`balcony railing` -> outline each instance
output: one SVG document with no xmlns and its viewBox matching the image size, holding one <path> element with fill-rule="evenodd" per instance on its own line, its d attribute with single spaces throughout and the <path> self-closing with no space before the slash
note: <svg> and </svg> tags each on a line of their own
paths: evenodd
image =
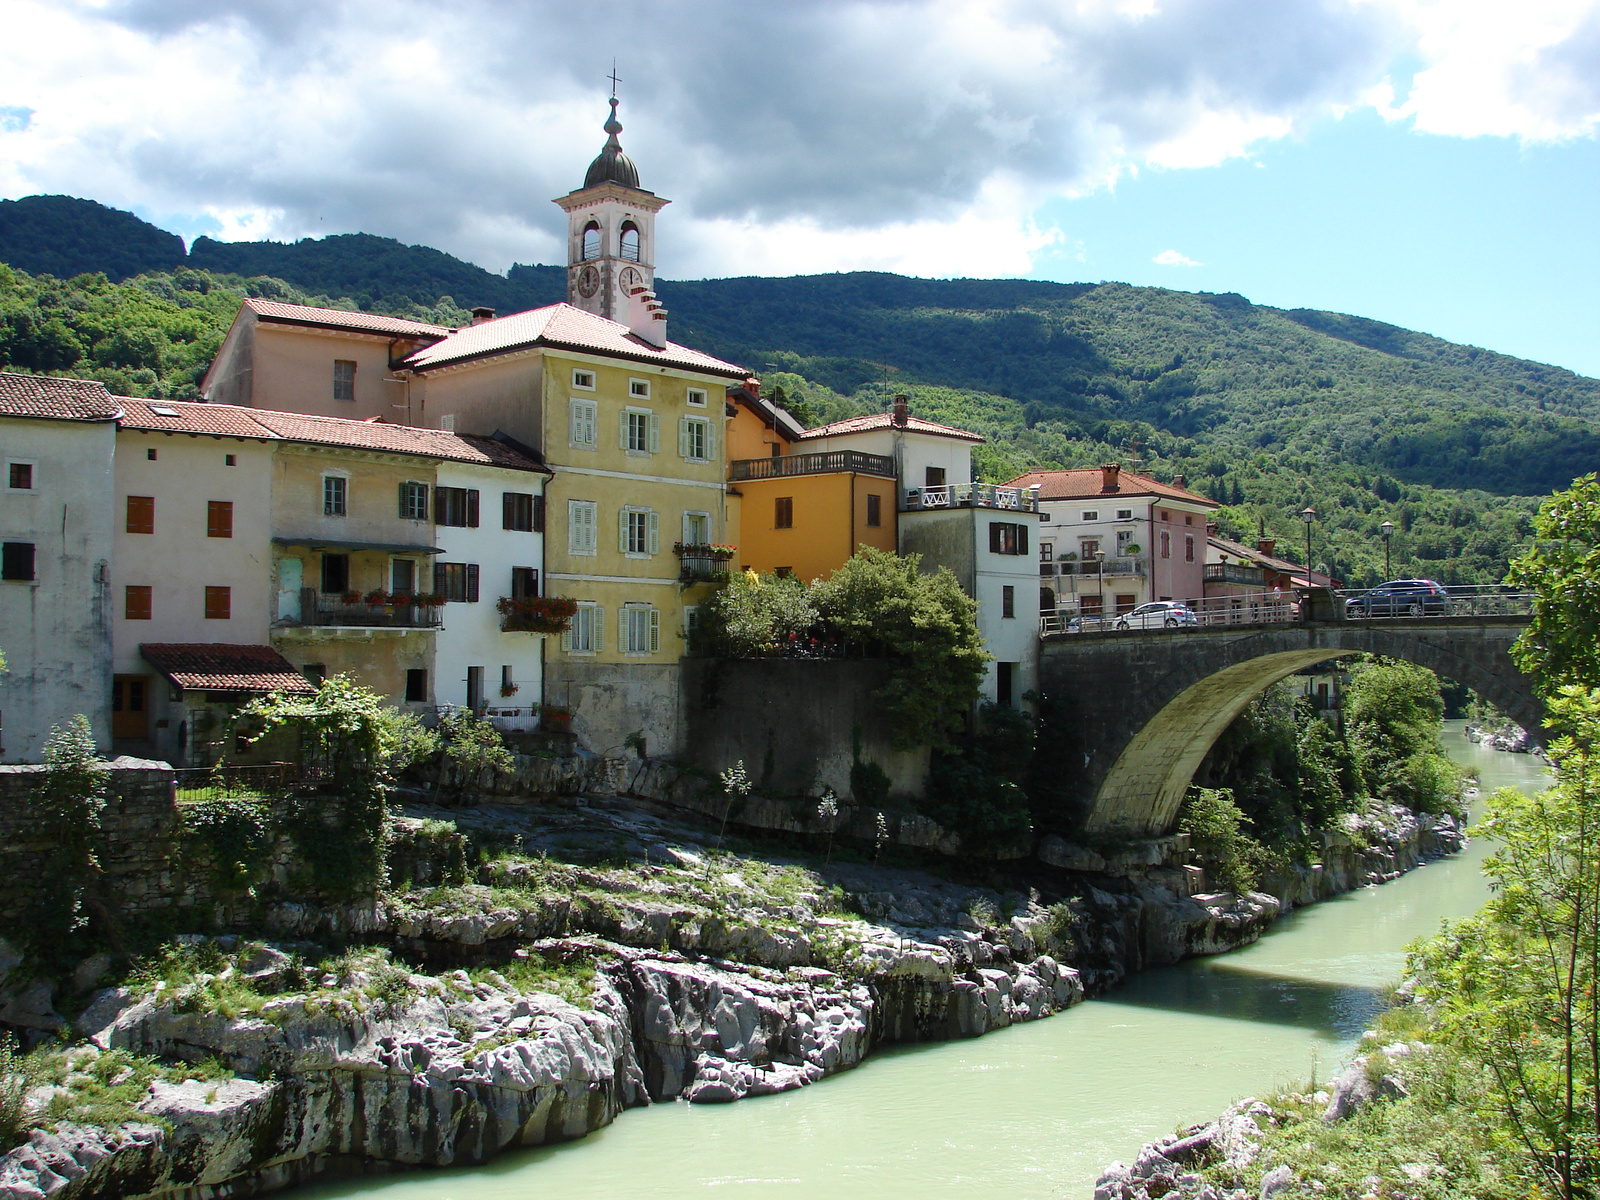
<svg viewBox="0 0 1600 1200">
<path fill-rule="evenodd" d="M 501 632 L 524 632 L 548 634 L 559 634 L 567 631 L 577 606 L 572 598 L 528 596 L 524 597 L 501 597 L 497 602 L 497 610 L 501 615 Z"/>
<path fill-rule="evenodd" d="M 1260 567 L 1234 563 L 1206 563 L 1203 570 L 1203 582 L 1210 584 L 1232 583 L 1258 587 L 1265 586 L 1265 570 Z"/>
<path fill-rule="evenodd" d="M 680 557 L 680 582 L 687 584 L 701 582 L 725 582 L 729 576 L 729 562 L 728 558 L 684 553 Z"/>
<path fill-rule="evenodd" d="M 893 458 L 850 450 L 824 452 L 730 461 L 728 477 L 730 481 L 756 480 L 816 474 L 850 472 L 896 478 Z"/>
<path fill-rule="evenodd" d="M 1142 558 L 1128 557 L 1116 559 L 1107 559 L 1104 563 L 1067 561 L 1056 564 L 1040 562 L 1040 577 L 1068 576 L 1097 577 L 1127 576 L 1144 577 L 1148 568 Z"/>
<path fill-rule="evenodd" d="M 324 595 L 314 588 L 302 588 L 300 595 L 300 618 L 283 622 L 290 626 L 312 627 L 435 629 L 441 626 L 441 606 L 433 603 L 388 603 L 370 604 L 361 598 L 349 600 L 340 595 Z"/>
<path fill-rule="evenodd" d="M 1038 512 L 1038 488 L 1020 489 L 982 483 L 968 483 L 908 489 L 905 496 L 905 509 L 909 511 L 977 507 L 1029 512 Z"/>
</svg>

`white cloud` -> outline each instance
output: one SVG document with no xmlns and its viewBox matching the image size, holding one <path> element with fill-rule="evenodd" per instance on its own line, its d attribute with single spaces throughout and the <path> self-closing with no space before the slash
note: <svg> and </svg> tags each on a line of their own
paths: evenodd
<svg viewBox="0 0 1600 1200">
<path fill-rule="evenodd" d="M 1168 249 L 1156 254 L 1151 261 L 1162 266 L 1188 267 L 1200 267 L 1204 264 L 1185 255 L 1174 249 Z"/>
<path fill-rule="evenodd" d="M 620 0 L 604 10 L 605 23 L 639 30 L 621 60 L 624 142 L 649 188 L 676 201 L 661 223 L 665 277 L 866 267 L 948 275 L 1022 274 L 1039 254 L 1061 254 L 1062 232 L 1038 228 L 1030 217 L 1049 199 L 1090 193 L 1144 169 L 1198 169 L 1248 154 L 1325 116 L 1367 107 L 1434 133 L 1552 139 L 1592 134 L 1600 118 L 1600 0 L 1296 0 L 886 0 L 770 5 L 730 0 Z M 64 191 L 147 212 L 184 214 L 229 236 L 284 238 L 359 230 L 441 247 L 492 268 L 561 257 L 563 218 L 548 199 L 571 189 L 600 145 L 609 52 L 597 50 L 597 9 L 560 0 L 483 0 L 468 8 L 416 0 L 9 0 L 0 59 L 0 195 Z"/>
</svg>

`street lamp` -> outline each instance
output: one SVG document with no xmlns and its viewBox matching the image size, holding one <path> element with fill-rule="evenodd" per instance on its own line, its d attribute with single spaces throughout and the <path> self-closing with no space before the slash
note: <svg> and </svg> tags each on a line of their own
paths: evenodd
<svg viewBox="0 0 1600 1200">
<path fill-rule="evenodd" d="M 1394 526 L 1393 521 L 1385 520 L 1380 526 L 1381 533 L 1385 550 L 1385 580 L 1389 579 L 1392 575 L 1391 560 L 1391 542 Z"/>
<path fill-rule="evenodd" d="M 1307 575 L 1307 584 L 1309 589 L 1311 582 L 1311 527 L 1317 515 L 1316 510 L 1309 506 L 1300 512 L 1299 517 L 1305 524 L 1305 535 L 1306 541 L 1305 560 Z"/>
</svg>

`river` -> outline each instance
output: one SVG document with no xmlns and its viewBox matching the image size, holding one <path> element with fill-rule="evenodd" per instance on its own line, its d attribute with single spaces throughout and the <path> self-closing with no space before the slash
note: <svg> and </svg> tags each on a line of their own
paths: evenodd
<svg viewBox="0 0 1600 1200">
<path fill-rule="evenodd" d="M 579 1142 L 507 1155 L 485 1166 L 322 1185 L 301 1194 L 311 1200 L 471 1200 L 681 1198 L 715 1195 L 876 1200 L 946 1195 L 1032 1200 L 1089 1197 L 1097 1173 L 1112 1159 L 1130 1160 L 1142 1143 L 1185 1123 L 1208 1118 L 1241 1096 L 1333 1073 L 1379 1004 L 1380 988 L 1398 979 L 1406 943 L 1480 907 L 1488 892 L 1479 868 L 1485 848 L 1476 841 L 1460 856 L 1423 867 L 1387 885 L 1354 893 L 1293 913 L 1257 944 L 1231 954 L 1146 972 L 1114 992 L 1049 1019 L 966 1041 L 890 1050 L 851 1072 L 796 1092 L 723 1106 L 667 1104 L 625 1112 L 612 1126 Z M 1485 794 L 1500 786 L 1541 787 L 1546 779 L 1538 759 L 1480 749 L 1461 736 L 1461 721 L 1446 724 L 1445 741 L 1452 758 L 1480 772 Z"/>
</svg>

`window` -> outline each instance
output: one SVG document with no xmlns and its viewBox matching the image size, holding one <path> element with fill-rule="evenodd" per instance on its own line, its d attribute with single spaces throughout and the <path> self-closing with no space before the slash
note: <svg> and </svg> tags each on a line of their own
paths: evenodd
<svg viewBox="0 0 1600 1200">
<path fill-rule="evenodd" d="M 233 533 L 233 503 L 228 501 L 208 501 L 207 510 L 207 536 L 211 538 L 231 538 Z"/>
<path fill-rule="evenodd" d="M 712 458 L 711 422 L 702 418 L 689 417 L 679 420 L 679 453 L 681 457 L 693 461 L 705 461 Z"/>
<path fill-rule="evenodd" d="M 323 477 L 324 499 L 324 515 L 333 516 L 345 516 L 347 511 L 348 480 L 344 477 L 331 475 Z"/>
<path fill-rule="evenodd" d="M 345 554 L 334 554 L 324 553 L 321 558 L 321 570 L 320 593 L 332 595 L 344 593 L 350 590 L 349 583 L 349 556 Z"/>
<path fill-rule="evenodd" d="M 1185 535 L 1185 561 L 1190 562 L 1195 562 L 1195 538 L 1191 535 Z"/>
<path fill-rule="evenodd" d="M 1133 519 L 1133 511 L 1129 509 L 1116 510 L 1116 520 L 1129 520 Z"/>
<path fill-rule="evenodd" d="M 1090 510 L 1081 512 L 1081 519 L 1086 522 L 1099 520 L 1099 515 L 1097 510 Z"/>
<path fill-rule="evenodd" d="M 27 542 L 4 542 L 0 547 L 0 579 L 12 581 L 31 581 L 35 579 L 35 544 Z"/>
<path fill-rule="evenodd" d="M 414 703 L 427 701 L 428 695 L 428 671 L 423 668 L 413 668 L 406 671 L 405 701 Z"/>
<path fill-rule="evenodd" d="M 34 490 L 34 464 L 27 462 L 9 462 L 7 474 L 8 478 L 8 488 L 12 490 L 29 491 Z"/>
<path fill-rule="evenodd" d="M 622 609 L 624 645 L 624 651 L 629 654 L 652 654 L 659 652 L 660 632 L 660 611 L 652 606 L 636 604 L 627 604 Z"/>
<path fill-rule="evenodd" d="M 224 586 L 206 586 L 204 590 L 204 619 L 229 619 L 231 615 L 231 588 Z"/>
<path fill-rule="evenodd" d="M 581 500 L 568 500 L 568 552 L 575 555 L 595 555 L 597 551 L 598 506 L 596 502 Z"/>
<path fill-rule="evenodd" d="M 871 527 L 881 527 L 881 495 L 874 493 L 868 493 L 866 497 L 866 526 Z"/>
<path fill-rule="evenodd" d="M 1002 707 L 1011 707 L 1013 703 L 1013 681 L 1016 664 L 1009 662 L 996 662 L 996 704 Z"/>
<path fill-rule="evenodd" d="M 1029 553 L 1027 526 L 1019 524 L 1002 522 L 991 522 L 989 526 L 989 548 L 992 553 L 1007 555 L 1024 555 Z"/>
<path fill-rule="evenodd" d="M 1192 527 L 1193 521 L 1193 514 L 1185 516 L 1185 524 Z"/>
<path fill-rule="evenodd" d="M 925 468 L 924 474 L 926 487 L 941 487 L 945 485 L 946 479 L 946 472 L 944 468 L 930 466 Z"/>
<path fill-rule="evenodd" d="M 522 567 L 513 567 L 511 573 L 511 597 L 516 598 L 530 598 L 539 596 L 539 572 L 536 568 Z"/>
<path fill-rule="evenodd" d="M 1094 562 L 1100 551 L 1100 541 L 1097 537 L 1090 539 L 1080 539 L 1080 559 L 1086 564 Z"/>
<path fill-rule="evenodd" d="M 622 412 L 620 427 L 620 446 L 631 454 L 653 453 L 659 450 L 659 419 L 648 410 L 629 407 Z"/>
<path fill-rule="evenodd" d="M 1115 595 L 1116 615 L 1123 615 L 1132 612 L 1137 605 L 1137 594 L 1119 593 Z"/>
<path fill-rule="evenodd" d="M 774 529 L 793 529 L 793 497 L 776 497 L 775 502 Z"/>
<path fill-rule="evenodd" d="M 1003 585 L 1002 593 L 1001 615 L 1003 619 L 1015 619 L 1015 587 L 1011 585 Z"/>
<path fill-rule="evenodd" d="M 601 249 L 601 231 L 598 222 L 591 220 L 583 229 L 581 237 L 581 259 L 586 260 L 600 257 Z"/>
<path fill-rule="evenodd" d="M 1130 547 L 1137 545 L 1134 539 L 1137 532 L 1129 530 L 1119 530 L 1116 535 L 1116 552 L 1119 557 L 1125 557 L 1131 554 Z"/>
<path fill-rule="evenodd" d="M 595 390 L 595 374 L 590 371 L 574 369 L 572 373 L 572 387 L 581 390 Z"/>
<path fill-rule="evenodd" d="M 1160 555 L 1163 559 L 1170 558 L 1170 552 L 1171 534 L 1166 531 L 1162 531 L 1160 535 Z"/>
<path fill-rule="evenodd" d="M 1087 618 L 1098 618 L 1102 612 L 1102 598 L 1098 595 L 1082 595 L 1079 601 L 1079 608 L 1080 616 Z"/>
<path fill-rule="evenodd" d="M 625 221 L 621 228 L 619 243 L 620 257 L 624 260 L 634 262 L 640 262 L 640 232 L 637 226 L 631 221 Z"/>
<path fill-rule="evenodd" d="M 435 496 L 435 520 L 438 525 L 445 526 L 477 528 L 479 524 L 479 491 L 475 489 L 436 486 L 434 490 Z"/>
<path fill-rule="evenodd" d="M 570 652 L 587 654 L 602 652 L 604 643 L 604 610 L 597 604 L 580 601 L 572 620 L 570 628 L 563 636 L 563 648 Z"/>
<path fill-rule="evenodd" d="M 619 519 L 619 550 L 632 557 L 653 555 L 659 552 L 659 515 L 650 509 L 626 505 L 621 511 Z"/>
<path fill-rule="evenodd" d="M 320 685 L 326 678 L 326 665 L 322 663 L 306 663 L 300 668 L 302 676 L 315 685 Z"/>
<path fill-rule="evenodd" d="M 702 545 L 709 544 L 711 539 L 710 526 L 710 514 L 703 512 L 685 512 L 683 516 L 682 540 L 685 545 Z"/>
<path fill-rule="evenodd" d="M 479 601 L 479 565 L 467 563 L 441 563 L 436 563 L 434 575 L 436 593 L 443 595 L 447 602 L 458 602 L 475 603 Z"/>
<path fill-rule="evenodd" d="M 595 448 L 597 444 L 597 414 L 598 406 L 596 401 L 576 398 L 571 398 L 570 403 L 569 440 L 574 447 Z"/>
<path fill-rule="evenodd" d="M 126 585 L 124 591 L 124 619 L 129 620 L 150 620 L 152 612 L 152 587 L 148 585 Z"/>
<path fill-rule="evenodd" d="M 402 519 L 424 521 L 428 519 L 429 511 L 428 495 L 429 485 L 425 483 L 408 481 L 399 484 L 399 515 Z"/>
<path fill-rule="evenodd" d="M 687 388 L 686 397 L 686 401 L 688 405 L 696 407 L 705 407 L 707 404 L 707 393 L 704 389 L 692 388 Z"/>
<path fill-rule="evenodd" d="M 1168 511 L 1163 510 L 1160 515 L 1161 522 L 1170 522 L 1171 518 Z"/>
<path fill-rule="evenodd" d="M 357 363 L 350 360 L 335 360 L 333 378 L 333 396 L 334 400 L 351 401 L 355 399 L 354 383 Z"/>
<path fill-rule="evenodd" d="M 1054 562 L 1054 542 L 1046 540 L 1039 543 L 1039 557 L 1042 562 Z"/>
<path fill-rule="evenodd" d="M 650 395 L 650 381 L 641 379 L 630 379 L 629 386 L 629 394 L 631 398 L 640 399 L 648 399 Z"/>
<path fill-rule="evenodd" d="M 484 668 L 480 665 L 470 665 L 467 669 L 467 706 L 476 712 L 481 712 L 485 706 L 483 678 Z"/>
<path fill-rule="evenodd" d="M 156 461 L 158 456 L 156 448 L 148 448 L 146 452 L 147 461 Z"/>
<path fill-rule="evenodd" d="M 514 679 L 513 667 L 509 665 L 503 665 L 501 669 L 501 694 L 504 696 L 512 694 L 518 689 Z"/>
<path fill-rule="evenodd" d="M 236 466 L 237 462 L 236 455 L 232 454 L 225 454 L 225 466 L 230 467 Z"/>
<path fill-rule="evenodd" d="M 503 529 L 507 530 L 531 532 L 535 530 L 535 496 L 530 493 L 507 492 L 503 494 Z"/>
<path fill-rule="evenodd" d="M 126 498 L 126 532 L 130 534 L 154 534 L 154 497 L 131 495 Z"/>
<path fill-rule="evenodd" d="M 410 559 L 392 559 L 391 564 L 391 580 L 390 591 L 396 594 L 410 595 L 416 592 L 417 570 L 417 563 Z"/>
</svg>

